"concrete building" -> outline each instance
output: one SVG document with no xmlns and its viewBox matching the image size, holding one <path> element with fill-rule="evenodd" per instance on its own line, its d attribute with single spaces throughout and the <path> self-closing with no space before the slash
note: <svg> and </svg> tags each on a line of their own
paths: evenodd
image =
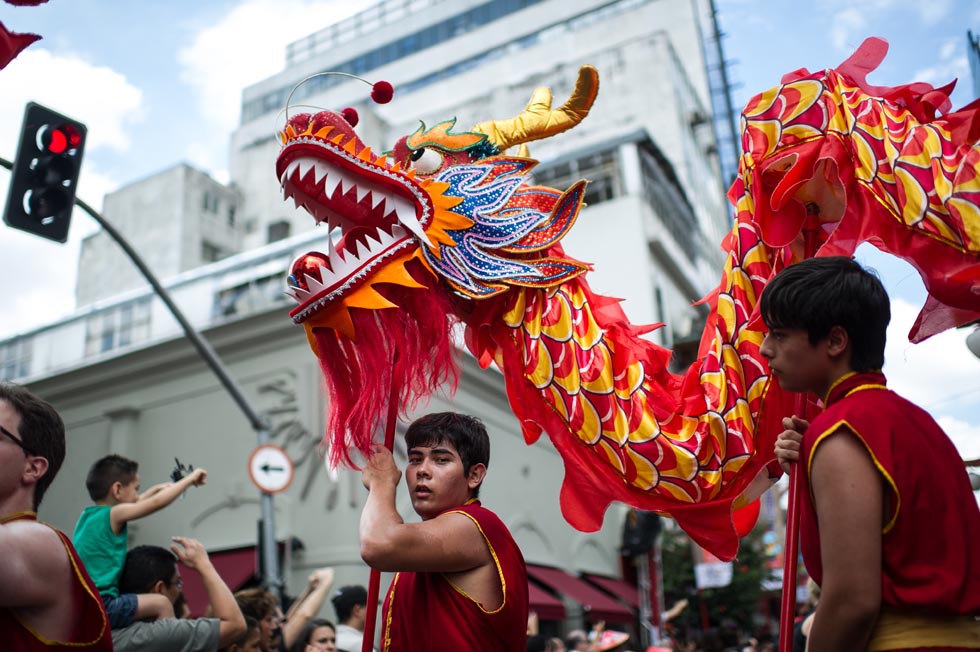
<svg viewBox="0 0 980 652">
<path fill-rule="evenodd" d="M 212 179 L 209 175 L 186 164 L 179 164 L 152 176 L 129 184 L 105 196 L 103 215 L 141 254 L 149 268 L 160 278 L 169 278 L 183 272 L 227 257 L 242 250 L 242 238 L 237 219 L 240 197 L 236 191 Z M 100 230 L 82 241 L 76 289 L 76 305 L 82 307 L 146 284 L 141 275 L 135 274 L 133 264 L 109 235 Z"/>
<path fill-rule="evenodd" d="M 255 404 L 273 422 L 274 440 L 287 450 L 298 470 L 295 482 L 275 500 L 280 541 L 301 540 L 303 550 L 287 545 L 285 569 L 291 593 L 299 593 L 312 567 L 337 566 L 339 584 L 368 581 L 357 551 L 357 520 L 364 495 L 355 472 L 326 473 L 314 448 L 324 428 L 323 388 L 302 329 L 291 324 L 281 290 L 291 259 L 326 243 L 310 216 L 283 203 L 273 168 L 279 145 L 271 125 L 292 92 L 291 104 L 358 108 L 360 137 L 378 152 L 418 127 L 456 116 L 460 127 L 520 113 L 537 85 L 551 86 L 557 104 L 567 99 L 581 64 L 594 64 L 600 73 L 600 95 L 588 119 L 568 133 L 532 145 L 537 181 L 560 189 L 583 177 L 591 180 L 586 209 L 564 242 L 569 255 L 596 264 L 589 283 L 599 293 L 628 298 L 623 307 L 635 323 L 664 322 L 652 338 L 675 348 L 700 336 L 704 310 L 690 305 L 717 285 L 721 267 L 719 244 L 730 222 L 719 152 L 731 146 L 715 135 L 717 105 L 720 54 L 709 0 L 389 0 L 288 46 L 285 70 L 244 90 L 241 124 L 232 137 L 231 190 L 182 165 L 106 198 L 106 215 L 130 238 L 146 242 L 139 246 L 196 328 L 202 330 Z M 69 461 L 42 506 L 42 517 L 69 531 L 86 501 L 81 490 L 90 463 L 111 450 L 140 460 L 144 485 L 166 480 L 176 459 L 209 469 L 209 484 L 131 530 L 132 543 L 162 543 L 177 531 L 199 538 L 228 561 L 255 545 L 259 495 L 244 470 L 256 438 L 234 405 L 183 338 L 175 321 L 135 275 L 110 261 L 110 243 L 98 234 L 82 250 L 78 312 L 66 321 L 0 342 L 0 377 L 25 382 L 60 408 L 70 428 Z M 458 409 L 483 416 L 493 434 L 493 467 L 481 496 L 511 527 L 529 563 L 617 580 L 621 573 L 618 551 L 626 509 L 613 506 L 601 531 L 588 535 L 570 529 L 557 512 L 563 465 L 547 441 L 525 447 L 496 371 L 482 371 L 464 354 L 460 387 L 454 397 L 436 397 L 429 409 Z M 532 586 L 532 602 L 544 618 L 579 627 L 583 618 L 631 621 L 634 614 L 617 601 L 589 603 L 570 576 L 559 601 Z M 346 72 L 394 83 L 395 101 L 381 106 L 369 102 L 369 86 L 337 75 L 301 80 L 320 71 Z M 241 251 L 195 270 L 196 265 Z"/>
</svg>

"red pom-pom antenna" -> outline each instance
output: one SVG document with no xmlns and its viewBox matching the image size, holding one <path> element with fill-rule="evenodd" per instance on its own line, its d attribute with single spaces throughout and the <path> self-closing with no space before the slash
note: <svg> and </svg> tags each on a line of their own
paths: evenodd
<svg viewBox="0 0 980 652">
<path fill-rule="evenodd" d="M 390 102 L 393 96 L 393 87 L 389 82 L 381 80 L 372 85 L 371 97 L 377 104 L 384 104 Z"/>
<path fill-rule="evenodd" d="M 322 76 L 331 75 L 338 75 L 358 80 L 372 86 L 370 95 L 373 101 L 379 104 L 384 104 L 390 102 L 393 97 L 394 90 L 392 84 L 386 81 L 379 81 L 374 84 L 356 75 L 348 73 L 333 71 L 325 71 L 306 77 L 294 86 L 287 97 L 285 108 L 283 110 L 286 114 L 287 122 L 290 121 L 289 114 L 290 101 L 294 93 L 302 84 L 311 79 Z M 342 116 L 353 126 L 357 124 L 359 119 L 356 111 L 352 108 L 347 107 L 341 111 Z"/>
<path fill-rule="evenodd" d="M 359 116 L 356 110 L 352 107 L 346 107 L 340 111 L 341 116 L 349 123 L 351 127 L 356 127 L 359 121 Z"/>
</svg>

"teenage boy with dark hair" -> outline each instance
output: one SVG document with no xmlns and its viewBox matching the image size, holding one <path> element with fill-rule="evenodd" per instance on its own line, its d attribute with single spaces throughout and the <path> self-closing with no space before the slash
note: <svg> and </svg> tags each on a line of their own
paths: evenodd
<svg viewBox="0 0 980 652">
<path fill-rule="evenodd" d="M 140 482 L 137 463 L 119 455 L 109 455 L 100 459 L 91 467 L 86 480 L 86 487 L 95 505 L 84 508 L 75 526 L 73 541 L 104 602 L 112 629 L 124 627 L 136 620 L 150 620 L 174 617 L 173 604 L 162 595 L 152 594 L 134 595 L 120 592 L 118 586 L 128 546 L 128 522 L 147 516 L 169 505 L 189 487 L 204 484 L 207 473 L 202 469 L 197 469 L 179 481 L 158 484 L 139 495 Z"/>
<path fill-rule="evenodd" d="M 949 438 L 925 411 L 887 389 L 883 373 L 885 334 L 890 317 L 889 299 L 879 280 L 848 257 L 825 257 L 805 260 L 778 273 L 761 294 L 761 315 L 769 331 L 760 349 L 783 389 L 822 396 L 825 410 L 810 423 L 795 416 L 786 419 L 775 452 L 785 470 L 802 473 L 801 546 L 807 570 L 822 589 L 808 641 L 809 652 L 852 650 L 962 650 L 980 648 L 980 629 L 975 618 L 980 612 L 980 514 L 961 459 Z"/>
<path fill-rule="evenodd" d="M 331 599 L 337 616 L 338 622 L 336 633 L 338 650 L 346 652 L 361 652 L 366 618 L 367 592 L 366 587 L 359 585 L 347 585 L 339 589 Z"/>
<path fill-rule="evenodd" d="M 37 520 L 36 511 L 46 490 L 54 479 L 65 457 L 66 444 L 64 423 L 53 407 L 21 386 L 0 382 L 0 552 L 0 642 L 5 650 L 40 650 L 63 649 L 98 652 L 110 652 L 112 648 L 106 612 L 67 535 Z"/>
<path fill-rule="evenodd" d="M 183 583 L 176 563 L 178 559 L 187 567 L 199 573 L 213 612 L 214 618 L 183 619 L 169 618 L 150 622 L 137 621 L 125 627 L 111 630 L 115 652 L 168 652 L 175 649 L 184 652 L 213 652 L 236 641 L 246 630 L 246 623 L 232 593 L 214 568 L 202 544 L 193 538 L 173 537 L 174 544 L 170 550 L 157 546 L 137 546 L 127 553 L 119 587 L 123 593 L 163 595 L 173 605 L 182 593 Z"/>
<path fill-rule="evenodd" d="M 528 615 L 527 579 L 524 558 L 503 522 L 476 499 L 489 462 L 489 439 L 484 425 L 474 417 L 449 412 L 428 415 L 413 422 L 404 436 L 408 449 L 406 482 L 415 511 L 423 520 L 419 523 L 405 523 L 396 510 L 395 497 L 401 474 L 389 450 L 377 444 L 363 471 L 362 480 L 369 493 L 360 521 L 361 555 L 375 570 L 396 571 L 383 607 L 381 652 L 425 649 L 429 652 L 524 650 Z"/>
</svg>

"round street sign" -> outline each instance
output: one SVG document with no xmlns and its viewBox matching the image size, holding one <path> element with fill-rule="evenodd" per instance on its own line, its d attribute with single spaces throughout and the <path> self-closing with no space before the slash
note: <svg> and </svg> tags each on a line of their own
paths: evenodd
<svg viewBox="0 0 980 652">
<path fill-rule="evenodd" d="M 254 449 L 249 459 L 248 466 L 250 478 L 261 491 L 272 494 L 281 492 L 288 488 L 293 478 L 293 464 L 287 453 L 281 447 L 270 444 L 263 444 Z"/>
</svg>

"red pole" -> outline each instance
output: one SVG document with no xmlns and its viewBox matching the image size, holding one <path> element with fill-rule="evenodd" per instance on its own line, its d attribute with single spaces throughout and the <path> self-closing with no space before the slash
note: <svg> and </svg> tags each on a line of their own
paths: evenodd
<svg viewBox="0 0 980 652">
<path fill-rule="evenodd" d="M 370 572 L 368 590 L 368 601 L 366 607 L 365 625 L 361 652 L 372 652 L 376 626 L 380 587 L 380 572 L 372 567 Z M 398 398 L 394 380 L 393 378 L 389 398 L 389 403 L 385 431 L 385 447 L 389 450 L 393 450 L 398 404 Z"/>
<path fill-rule="evenodd" d="M 796 596 L 798 565 L 799 527 L 800 473 L 795 469 L 790 476 L 784 549 L 784 563 L 780 612 L 779 645 L 779 652 L 792 652 L 792 634 L 796 608 Z M 818 215 L 811 212 L 808 205 L 808 214 L 803 228 L 804 244 L 804 258 L 809 258 L 815 255 L 817 247 L 817 236 L 819 229 Z M 796 398 L 796 415 L 806 420 L 806 394 L 799 394 Z"/>
</svg>

